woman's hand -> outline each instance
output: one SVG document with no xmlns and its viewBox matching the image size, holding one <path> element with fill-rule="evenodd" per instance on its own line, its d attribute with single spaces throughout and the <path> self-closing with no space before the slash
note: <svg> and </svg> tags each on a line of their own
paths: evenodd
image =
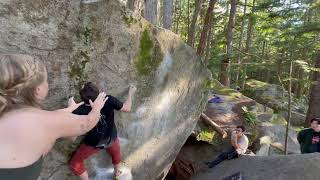
<svg viewBox="0 0 320 180">
<path fill-rule="evenodd" d="M 97 111 L 101 112 L 100 111 L 103 107 L 108 98 L 107 96 L 106 98 L 106 94 L 105 92 L 101 92 L 95 100 L 93 103 L 90 99 L 89 101 L 92 108 L 92 111 Z"/>
<path fill-rule="evenodd" d="M 77 103 L 74 101 L 74 97 L 70 97 L 72 98 L 69 98 L 68 103 L 68 108 L 71 113 L 73 111 L 83 104 L 85 103 L 83 102 Z"/>
</svg>

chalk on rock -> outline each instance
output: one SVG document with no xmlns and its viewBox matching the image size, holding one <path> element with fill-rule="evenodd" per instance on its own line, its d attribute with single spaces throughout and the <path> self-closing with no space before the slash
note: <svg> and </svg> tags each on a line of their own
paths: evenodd
<svg viewBox="0 0 320 180">
<path fill-rule="evenodd" d="M 91 178 L 91 179 L 96 180 L 114 180 L 114 171 L 113 167 L 111 168 L 100 168 L 96 170 L 96 176 Z M 125 167 L 121 167 L 120 170 L 123 172 L 118 180 L 132 180 L 132 176 L 131 171 L 129 168 Z"/>
</svg>

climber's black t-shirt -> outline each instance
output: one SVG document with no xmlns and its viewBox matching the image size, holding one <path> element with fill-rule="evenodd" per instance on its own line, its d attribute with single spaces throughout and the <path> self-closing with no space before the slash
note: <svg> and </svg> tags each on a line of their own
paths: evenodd
<svg viewBox="0 0 320 180">
<path fill-rule="evenodd" d="M 116 98 L 110 95 L 108 95 L 108 99 L 105 104 L 103 108 L 101 110 L 101 116 L 99 121 L 97 125 L 84 136 L 83 142 L 87 145 L 96 147 L 100 148 L 104 148 L 106 147 L 114 141 L 117 137 L 117 131 L 116 126 L 114 120 L 114 110 L 119 110 L 123 107 L 123 103 Z M 80 115 L 88 115 L 91 110 L 91 106 L 90 106 L 83 104 L 76 109 L 72 113 Z"/>
</svg>

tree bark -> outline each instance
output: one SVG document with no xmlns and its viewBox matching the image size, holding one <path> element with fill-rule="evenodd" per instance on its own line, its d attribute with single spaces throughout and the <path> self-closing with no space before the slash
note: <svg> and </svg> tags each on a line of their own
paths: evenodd
<svg viewBox="0 0 320 180">
<path fill-rule="evenodd" d="M 225 131 L 218 125 L 209 117 L 206 114 L 202 113 L 200 117 L 200 119 L 202 119 L 203 120 L 205 124 L 210 125 L 215 131 L 219 133 L 219 134 L 222 138 L 226 138 L 227 136 L 227 132 Z"/>
<path fill-rule="evenodd" d="M 288 101 L 288 117 L 286 129 L 285 142 L 285 155 L 289 154 L 288 153 L 288 137 L 290 125 L 291 119 L 291 114 L 292 94 L 291 90 L 292 86 L 292 71 L 293 67 L 292 69 L 293 64 L 292 59 L 293 49 L 291 52 L 290 58 L 290 62 L 289 77 L 289 81 L 288 94 L 289 92 Z"/>
<path fill-rule="evenodd" d="M 309 127 L 310 123 L 310 120 L 314 118 L 320 118 L 320 109 L 319 111 L 320 103 L 320 72 L 314 71 L 313 74 L 313 79 L 314 83 L 311 88 L 310 96 L 309 101 L 309 106 L 306 119 L 305 122 L 305 127 Z M 317 52 L 317 57 L 315 65 L 315 68 L 320 68 L 320 51 Z"/>
<path fill-rule="evenodd" d="M 254 19 L 253 15 L 254 17 L 255 7 L 255 0 L 253 0 L 253 5 L 252 10 L 249 17 L 248 26 L 247 36 L 246 45 L 246 50 L 244 50 L 248 53 L 250 53 L 250 49 L 252 41 L 253 31 Z"/>
<path fill-rule="evenodd" d="M 303 80 L 304 76 L 304 72 L 303 68 L 299 68 L 298 79 L 299 80 L 296 94 L 297 98 L 300 98 L 302 95 L 303 87 L 302 83 L 303 84 L 301 81 Z"/>
<path fill-rule="evenodd" d="M 216 0 L 210 0 L 209 3 L 209 7 L 208 7 L 204 22 L 203 29 L 201 33 L 199 44 L 197 50 L 197 54 L 200 56 L 202 56 L 204 52 L 206 46 L 206 42 L 209 30 L 210 30 L 212 23 L 213 16 L 213 12 L 214 6 L 216 2 Z"/>
<path fill-rule="evenodd" d="M 179 1 L 177 0 L 176 2 L 175 11 L 176 13 L 177 11 L 176 16 L 176 26 L 175 30 L 176 34 L 179 34 L 179 27 L 180 21 L 182 14 L 182 8 L 180 7 L 182 7 L 181 3 L 182 5 L 181 1 L 183 0 L 179 0 Z M 177 1 L 179 2 L 177 4 Z"/>
<path fill-rule="evenodd" d="M 157 18 L 158 14 L 158 10 L 157 5 L 158 7 L 158 1 L 156 0 L 145 0 L 145 6 L 144 17 L 150 22 L 155 25 L 157 25 L 158 21 Z"/>
<path fill-rule="evenodd" d="M 163 6 L 163 26 L 165 29 L 169 29 L 170 30 L 172 26 L 172 22 L 173 10 L 173 0 L 165 0 Z"/>
<path fill-rule="evenodd" d="M 254 17 L 253 18 L 255 11 L 255 0 L 253 0 L 253 3 L 251 12 L 249 16 L 248 25 L 247 36 L 245 52 L 248 53 L 250 53 L 250 49 L 252 41 L 253 33 Z M 244 89 L 246 78 L 246 67 L 243 67 L 244 71 L 244 77 L 242 83 L 242 89 Z M 248 55 L 247 61 L 250 61 L 250 57 Z"/>
<path fill-rule="evenodd" d="M 236 10 L 237 0 L 231 0 L 231 6 L 230 10 L 229 19 L 226 36 L 227 44 L 227 57 L 223 60 L 221 64 L 220 75 L 220 81 L 223 85 L 228 86 L 230 85 L 230 80 L 229 73 L 230 63 L 232 56 L 233 37 L 233 31 L 235 23 L 235 18 Z"/>
<path fill-rule="evenodd" d="M 190 0 L 187 0 L 187 25 L 189 31 L 190 28 Z"/>
<path fill-rule="evenodd" d="M 210 29 L 209 28 L 208 36 L 206 44 L 207 46 L 206 45 L 206 50 L 204 62 L 206 64 L 208 64 L 208 61 L 209 59 L 212 41 L 212 38 L 214 30 L 212 26 L 213 26 L 213 21 L 215 20 L 212 20 L 209 25 Z M 212 17 L 213 19 L 215 18 L 213 17 Z M 213 15 L 214 17 L 214 14 Z"/>
<path fill-rule="evenodd" d="M 201 8 L 202 4 L 204 0 L 196 0 L 195 10 L 194 11 L 190 27 L 188 31 L 188 37 L 187 44 L 191 46 L 192 47 L 194 47 L 195 34 L 195 30 L 196 24 Z"/>
<path fill-rule="evenodd" d="M 238 45 L 238 49 L 241 51 L 242 47 L 242 43 L 243 35 L 244 27 L 245 23 L 246 13 L 247 0 L 245 0 L 244 6 L 243 17 L 241 25 L 240 36 Z M 240 85 L 238 84 L 239 82 L 240 71 L 241 67 L 240 69 L 241 59 L 241 53 L 238 53 L 238 63 L 239 65 L 237 66 L 236 79 L 235 78 L 236 85 Z"/>
</svg>

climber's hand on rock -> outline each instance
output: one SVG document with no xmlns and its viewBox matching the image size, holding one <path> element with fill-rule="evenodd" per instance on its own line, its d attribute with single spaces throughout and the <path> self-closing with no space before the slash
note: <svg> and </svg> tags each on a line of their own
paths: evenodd
<svg viewBox="0 0 320 180">
<path fill-rule="evenodd" d="M 129 93 L 130 95 L 134 95 L 137 89 L 134 85 L 130 85 L 129 89 Z"/>
</svg>

